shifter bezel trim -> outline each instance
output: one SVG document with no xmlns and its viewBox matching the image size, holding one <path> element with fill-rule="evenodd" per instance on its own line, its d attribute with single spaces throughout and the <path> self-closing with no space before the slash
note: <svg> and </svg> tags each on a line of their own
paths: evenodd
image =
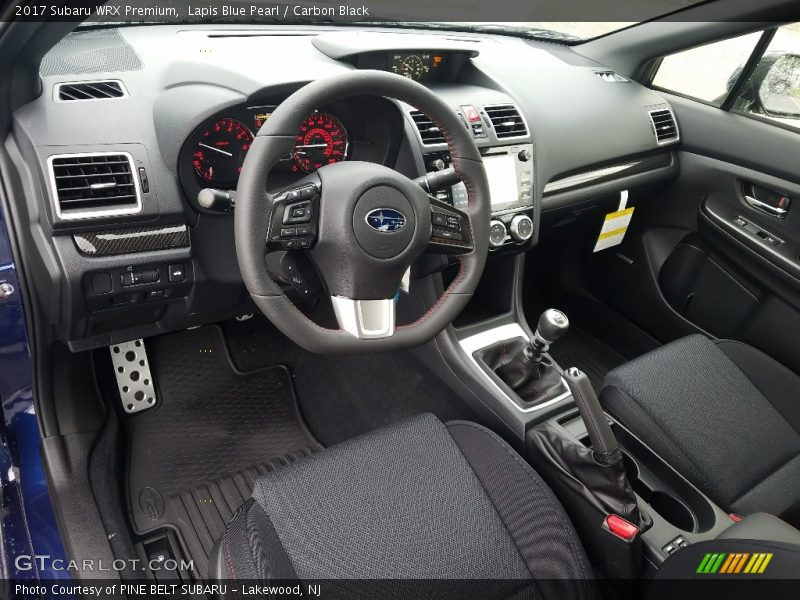
<svg viewBox="0 0 800 600">
<path fill-rule="evenodd" d="M 485 370 L 474 357 L 475 352 L 499 342 L 516 338 L 522 338 L 529 342 L 529 337 L 523 328 L 519 323 L 514 322 L 486 330 L 460 340 L 459 344 L 469 360 L 502 399 L 519 412 L 529 414 L 545 409 L 571 397 L 571 392 L 562 376 L 561 385 L 565 391 L 552 399 L 529 407 L 524 406 L 517 400 L 506 392 Z"/>
</svg>

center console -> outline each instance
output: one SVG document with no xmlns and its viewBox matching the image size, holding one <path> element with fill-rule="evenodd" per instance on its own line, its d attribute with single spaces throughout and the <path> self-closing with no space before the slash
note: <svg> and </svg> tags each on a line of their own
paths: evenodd
<svg viewBox="0 0 800 600">
<path fill-rule="evenodd" d="M 756 523 L 767 515 L 750 515 L 737 525 L 738 517 L 725 512 L 654 450 L 603 411 L 587 378 L 571 365 L 558 365 L 547 352 L 549 344 L 557 343 L 559 330 L 566 325 L 547 310 L 532 332 L 521 308 L 521 282 L 525 258 L 523 254 L 497 256 L 485 273 L 485 294 L 491 298 L 473 316 L 459 322 L 423 350 L 423 361 L 461 394 L 481 419 L 517 448 L 555 492 L 571 518 L 597 571 L 614 582 L 653 576 L 668 558 L 688 547 L 728 538 L 773 540 L 775 531 L 800 541 L 800 532 L 773 516 L 767 524 Z M 516 361 L 532 360 L 535 369 L 544 368 L 556 377 L 553 386 L 517 386 L 514 369 L 510 378 L 503 368 Z"/>
</svg>

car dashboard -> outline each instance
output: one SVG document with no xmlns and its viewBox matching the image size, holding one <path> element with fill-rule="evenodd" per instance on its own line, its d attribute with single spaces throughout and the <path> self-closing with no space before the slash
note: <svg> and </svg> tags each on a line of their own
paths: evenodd
<svg viewBox="0 0 800 600">
<path fill-rule="evenodd" d="M 600 194 L 673 176 L 678 168 L 673 150 L 681 137 L 669 106 L 660 95 L 586 58 L 569 46 L 500 35 L 333 26 L 296 27 L 139 26 L 77 30 L 54 47 L 41 64 L 42 95 L 14 112 L 13 133 L 5 144 L 16 167 L 19 217 L 33 226 L 27 243 L 34 281 L 59 338 L 75 351 L 215 321 L 253 311 L 237 267 L 232 217 L 237 180 L 251 140 L 276 107 L 307 82 L 358 69 L 377 69 L 400 74 L 426 85 L 451 105 L 475 140 L 486 165 L 492 197 L 491 252 L 523 252 L 537 243 L 544 213 L 580 206 Z M 450 156 L 442 133 L 426 115 L 396 100 L 366 95 L 340 99 L 307 115 L 294 146 L 271 175 L 268 189 L 286 188 L 323 165 L 347 160 L 380 163 L 413 178 L 448 167 Z M 466 201 L 466 191 L 460 183 L 436 195 L 456 208 Z M 288 279 L 285 286 L 299 299 L 312 291 L 307 282 L 295 283 Z"/>
</svg>

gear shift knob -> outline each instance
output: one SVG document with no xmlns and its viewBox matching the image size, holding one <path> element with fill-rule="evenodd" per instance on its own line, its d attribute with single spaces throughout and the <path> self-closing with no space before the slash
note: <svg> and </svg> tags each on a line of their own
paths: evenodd
<svg viewBox="0 0 800 600">
<path fill-rule="evenodd" d="M 562 311 L 551 308 L 542 313 L 537 325 L 536 335 L 548 344 L 552 344 L 565 334 L 569 328 L 569 321 L 566 315 Z"/>
</svg>

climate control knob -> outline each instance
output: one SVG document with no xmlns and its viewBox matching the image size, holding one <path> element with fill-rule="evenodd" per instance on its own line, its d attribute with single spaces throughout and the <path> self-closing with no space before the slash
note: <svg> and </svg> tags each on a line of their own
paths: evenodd
<svg viewBox="0 0 800 600">
<path fill-rule="evenodd" d="M 502 246 L 507 236 L 507 230 L 505 224 L 498 220 L 492 220 L 490 224 L 489 241 L 490 246 L 494 248 Z"/>
<path fill-rule="evenodd" d="M 532 219 L 526 215 L 523 214 L 514 216 L 510 224 L 510 233 L 512 238 L 517 242 L 525 242 L 532 238 L 534 226 Z"/>
</svg>

